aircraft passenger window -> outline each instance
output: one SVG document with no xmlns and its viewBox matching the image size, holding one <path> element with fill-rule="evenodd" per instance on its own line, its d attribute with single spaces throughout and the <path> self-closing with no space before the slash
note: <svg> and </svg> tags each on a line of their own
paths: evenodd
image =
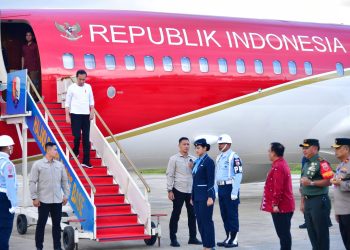
<svg viewBox="0 0 350 250">
<path fill-rule="evenodd" d="M 191 66 L 190 59 L 187 57 L 182 57 L 181 60 L 181 67 L 183 72 L 190 72 L 191 70 Z"/>
<path fill-rule="evenodd" d="M 304 62 L 305 74 L 308 75 L 312 75 L 312 64 L 309 62 Z"/>
<path fill-rule="evenodd" d="M 340 76 L 344 76 L 344 68 L 342 63 L 336 63 L 336 70 L 338 75 Z"/>
<path fill-rule="evenodd" d="M 93 54 L 85 54 L 84 57 L 85 68 L 88 69 L 95 69 L 96 67 L 95 58 Z"/>
<path fill-rule="evenodd" d="M 105 66 L 107 70 L 115 70 L 116 66 L 115 57 L 113 55 L 109 54 L 108 54 L 106 55 L 105 56 Z"/>
<path fill-rule="evenodd" d="M 172 58 L 169 56 L 164 56 L 163 59 L 163 65 L 164 71 L 170 72 L 173 71 L 173 65 Z"/>
<path fill-rule="evenodd" d="M 63 65 L 65 69 L 73 69 L 74 67 L 74 58 L 72 54 L 70 53 L 64 53 L 62 57 L 63 63 Z"/>
<path fill-rule="evenodd" d="M 276 60 L 274 61 L 273 62 L 273 69 L 275 74 L 281 74 L 282 72 L 281 64 L 280 61 Z"/>
<path fill-rule="evenodd" d="M 228 68 L 226 59 L 222 58 L 219 58 L 218 61 L 219 67 L 219 71 L 222 73 L 226 73 L 228 72 Z"/>
<path fill-rule="evenodd" d="M 201 72 L 205 73 L 209 71 L 209 69 L 208 60 L 205 58 L 201 57 L 199 60 L 200 70 Z"/>
<path fill-rule="evenodd" d="M 236 63 L 237 72 L 242 74 L 245 73 L 246 69 L 245 67 L 245 63 L 243 59 L 238 59 L 237 58 Z"/>
<path fill-rule="evenodd" d="M 135 60 L 134 56 L 128 55 L 126 56 L 125 57 L 125 65 L 127 70 L 135 70 L 136 68 Z"/>
<path fill-rule="evenodd" d="M 291 75 L 295 75 L 297 72 L 296 63 L 293 61 L 289 61 L 288 64 L 289 72 Z"/>
<path fill-rule="evenodd" d="M 154 71 L 155 67 L 154 62 L 154 60 L 152 56 L 145 56 L 144 59 L 145 69 L 148 71 Z"/>
<path fill-rule="evenodd" d="M 255 68 L 255 72 L 258 74 L 263 74 L 263 65 L 262 61 L 257 59 L 257 60 L 254 61 Z"/>
</svg>

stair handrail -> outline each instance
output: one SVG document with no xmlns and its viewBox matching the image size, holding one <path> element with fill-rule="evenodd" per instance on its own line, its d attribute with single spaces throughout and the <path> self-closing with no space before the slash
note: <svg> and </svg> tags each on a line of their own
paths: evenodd
<svg viewBox="0 0 350 250">
<path fill-rule="evenodd" d="M 55 128 L 58 132 L 69 151 L 77 165 L 83 174 L 89 185 L 94 195 L 96 193 L 96 189 L 89 177 L 86 173 L 84 169 L 81 165 L 75 154 L 69 145 L 63 134 L 60 129 L 56 122 L 53 118 L 50 112 L 44 102 L 42 98 L 38 92 L 35 86 L 29 77 L 27 77 L 31 89 L 32 89 L 39 100 L 48 116 L 53 124 Z"/>
<path fill-rule="evenodd" d="M 108 126 L 100 115 L 95 108 L 95 114 L 103 126 L 104 128 L 112 139 L 113 141 L 119 149 L 122 154 L 123 154 L 127 161 L 129 163 L 133 170 L 140 179 L 143 184 L 144 185 L 147 192 L 150 193 L 151 191 L 150 187 L 147 183 L 145 179 L 143 177 L 141 173 L 140 173 L 135 165 L 125 152 L 121 145 L 120 144 L 115 138 L 115 137 Z"/>
</svg>

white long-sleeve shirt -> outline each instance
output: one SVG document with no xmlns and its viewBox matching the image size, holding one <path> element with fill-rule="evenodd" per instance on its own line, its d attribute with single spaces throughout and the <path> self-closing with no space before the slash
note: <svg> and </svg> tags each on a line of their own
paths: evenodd
<svg viewBox="0 0 350 250">
<path fill-rule="evenodd" d="M 90 84 L 86 83 L 85 82 L 83 86 L 79 86 L 78 84 L 73 84 L 68 87 L 66 98 L 65 107 L 70 109 L 70 113 L 75 114 L 83 114 L 85 115 L 90 114 L 90 106 L 94 106 L 94 99 L 92 89 Z"/>
</svg>

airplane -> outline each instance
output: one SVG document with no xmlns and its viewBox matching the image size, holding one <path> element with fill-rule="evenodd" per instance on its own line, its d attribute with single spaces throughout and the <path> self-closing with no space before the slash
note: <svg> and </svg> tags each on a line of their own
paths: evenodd
<svg viewBox="0 0 350 250">
<path fill-rule="evenodd" d="M 270 142 L 278 141 L 286 146 L 286 159 L 291 162 L 300 162 L 302 156 L 299 145 L 304 138 L 318 138 L 327 159 L 334 161 L 330 147 L 335 137 L 350 136 L 350 122 L 349 73 L 350 27 L 343 25 L 338 25 L 251 19 L 201 16 L 131 11 L 91 10 L 2 10 L 0 14 L 1 28 L 1 42 L 8 55 L 8 71 L 20 69 L 21 48 L 26 30 L 33 31 L 39 49 L 41 68 L 41 92 L 45 102 L 54 102 L 58 100 L 57 85 L 80 69 L 85 69 L 94 92 L 96 108 L 126 151 L 139 168 L 155 168 L 166 167 L 169 157 L 177 151 L 177 140 L 185 135 L 192 141 L 205 137 L 213 148 L 209 153 L 214 159 L 217 154 L 216 141 L 219 135 L 225 133 L 233 138 L 232 148 L 240 155 L 244 164 L 244 181 L 263 180 L 271 164 L 266 155 Z M 16 137 L 16 128 L 1 121 L 0 132 Z M 6 83 L 6 71 L 2 54 L 0 54 L 0 82 Z M 20 158 L 21 150 L 17 138 L 14 158 Z M 32 160 L 39 151 L 32 146 L 29 150 Z"/>
</svg>

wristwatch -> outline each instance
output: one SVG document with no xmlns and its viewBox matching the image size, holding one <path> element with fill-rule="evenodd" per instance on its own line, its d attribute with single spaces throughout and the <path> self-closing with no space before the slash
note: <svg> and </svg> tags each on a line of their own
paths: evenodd
<svg viewBox="0 0 350 250">
<path fill-rule="evenodd" d="M 310 186 L 314 186 L 315 185 L 314 181 L 311 181 L 310 184 Z"/>
</svg>

